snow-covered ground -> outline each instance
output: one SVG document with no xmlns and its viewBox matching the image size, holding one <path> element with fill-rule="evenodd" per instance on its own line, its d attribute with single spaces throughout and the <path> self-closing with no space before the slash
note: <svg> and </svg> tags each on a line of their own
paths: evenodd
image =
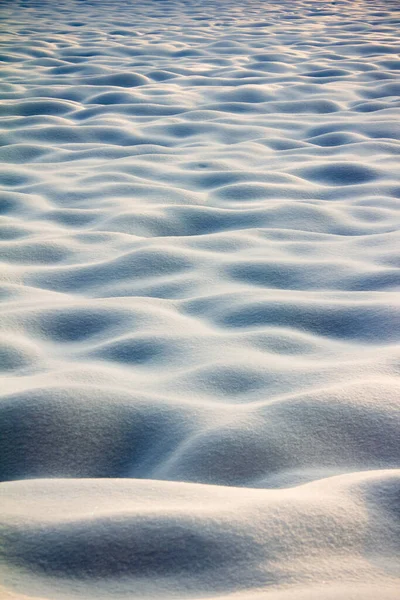
<svg viewBox="0 0 400 600">
<path fill-rule="evenodd" d="M 399 3 L 395 0 L 272 0 L 60 0 L 0 0 L 1 30 L 0 139 L 2 302 L 0 434 L 1 518 L 3 523 L 1 600 L 173 599 L 304 600 L 396 599 L 399 593 L 400 387 L 400 235 Z"/>
</svg>

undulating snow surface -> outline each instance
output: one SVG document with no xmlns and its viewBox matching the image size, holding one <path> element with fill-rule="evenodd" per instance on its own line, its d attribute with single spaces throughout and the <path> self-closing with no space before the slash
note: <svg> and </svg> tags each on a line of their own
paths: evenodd
<svg viewBox="0 0 400 600">
<path fill-rule="evenodd" d="M 2 301 L 0 436 L 1 442 L 2 600 L 182 599 L 297 600 L 394 599 L 399 597 L 400 427 L 398 374 L 400 362 L 400 235 L 399 5 L 397 1 L 170 0 L 63 1 L 9 0 L 0 2 L 2 58 L 0 137 Z"/>
</svg>

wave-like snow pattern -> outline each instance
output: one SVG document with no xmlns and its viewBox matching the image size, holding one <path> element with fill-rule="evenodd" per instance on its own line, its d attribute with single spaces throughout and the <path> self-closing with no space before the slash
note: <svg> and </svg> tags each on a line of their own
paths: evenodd
<svg viewBox="0 0 400 600">
<path fill-rule="evenodd" d="M 224 598 L 290 600 L 397 597 L 400 567 L 397 536 L 400 451 L 400 332 L 399 5 L 391 0 L 340 1 L 132 0 L 11 0 L 0 2 L 2 80 L 0 84 L 0 194 L 1 311 L 0 492 L 4 502 L 4 598 L 60 600 L 106 598 Z"/>
</svg>

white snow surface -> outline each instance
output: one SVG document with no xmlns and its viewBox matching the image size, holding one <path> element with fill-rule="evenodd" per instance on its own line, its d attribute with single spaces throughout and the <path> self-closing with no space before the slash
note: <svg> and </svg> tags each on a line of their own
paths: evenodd
<svg viewBox="0 0 400 600">
<path fill-rule="evenodd" d="M 400 235 L 399 3 L 394 0 L 162 0 L 0 0 L 2 77 L 0 85 L 1 335 L 0 440 L 1 600 L 219 599 L 224 600 L 396 600 L 400 590 L 400 380 Z"/>
</svg>

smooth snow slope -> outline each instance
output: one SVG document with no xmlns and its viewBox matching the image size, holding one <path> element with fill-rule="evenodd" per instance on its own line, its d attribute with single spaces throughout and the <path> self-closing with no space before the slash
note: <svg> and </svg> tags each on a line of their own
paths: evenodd
<svg viewBox="0 0 400 600">
<path fill-rule="evenodd" d="M 2 302 L 0 433 L 2 600 L 172 599 L 305 600 L 394 599 L 400 596 L 400 382 L 400 234 L 399 3 L 394 0 L 295 1 L 95 0 L 0 0 L 1 28 L 0 138 Z"/>
</svg>

